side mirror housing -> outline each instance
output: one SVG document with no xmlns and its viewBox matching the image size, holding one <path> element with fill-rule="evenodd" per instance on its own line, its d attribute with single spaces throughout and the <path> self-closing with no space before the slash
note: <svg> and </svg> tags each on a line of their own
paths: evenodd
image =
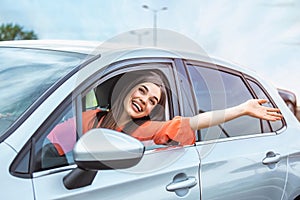
<svg viewBox="0 0 300 200">
<path fill-rule="evenodd" d="M 126 134 L 115 131 L 108 129 L 104 129 L 93 129 L 89 131 L 81 137 L 75 145 L 73 150 L 74 160 L 78 167 L 73 170 L 68 174 L 64 178 L 64 183 L 65 187 L 69 189 L 73 189 L 85 186 L 90 185 L 97 173 L 97 170 L 118 169 L 122 169 L 132 167 L 139 163 L 139 162 L 143 156 L 145 149 L 144 145 L 138 140 Z"/>
</svg>

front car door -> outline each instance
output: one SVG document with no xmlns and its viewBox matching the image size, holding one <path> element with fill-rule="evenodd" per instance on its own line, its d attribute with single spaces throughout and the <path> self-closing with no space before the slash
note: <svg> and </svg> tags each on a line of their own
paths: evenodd
<svg viewBox="0 0 300 200">
<path fill-rule="evenodd" d="M 202 199 L 281 199 L 284 192 L 286 181 L 287 159 L 287 149 L 284 143 L 284 132 L 277 134 L 284 129 L 284 121 L 272 122 L 256 119 L 246 116 L 244 116 L 223 124 L 205 129 L 200 131 L 197 146 L 201 159 L 200 175 L 202 195 Z M 223 68 L 219 66 L 205 64 L 193 62 L 185 62 L 193 89 L 196 101 L 196 109 L 198 113 L 214 110 L 218 110 L 237 105 L 251 98 L 267 98 L 270 102 L 269 106 L 276 106 L 256 80 L 246 80 L 242 74 L 236 71 Z"/>
<path fill-rule="evenodd" d="M 149 71 L 154 70 L 159 71 L 167 85 L 168 95 L 168 100 L 165 111 L 165 119 L 170 119 L 176 115 L 180 115 L 173 72 L 173 61 L 166 59 L 149 59 L 151 60 L 128 61 L 112 65 L 105 73 L 101 72 L 92 76 L 75 92 L 63 101 L 48 118 L 23 149 L 13 166 L 14 174 L 18 174 L 19 167 L 27 158 L 30 166 L 29 172 L 32 177 L 36 199 L 143 199 L 147 198 L 156 199 L 200 199 L 199 178 L 199 169 L 200 163 L 198 153 L 195 146 L 161 146 L 155 145 L 150 141 L 145 142 L 146 151 L 140 163 L 134 167 L 127 169 L 117 170 L 115 169 L 98 171 L 96 176 L 91 185 L 74 189 L 67 189 L 63 183 L 63 179 L 70 171 L 76 167 L 73 160 L 72 149 L 75 143 L 82 134 L 82 112 L 87 110 L 96 108 L 107 109 L 110 93 L 106 92 L 110 90 L 110 85 L 115 83 L 115 77 L 127 72 L 137 70 L 142 70 Z M 51 133 L 61 131 L 62 135 Z M 65 125 L 62 129 L 61 123 Z"/>
</svg>

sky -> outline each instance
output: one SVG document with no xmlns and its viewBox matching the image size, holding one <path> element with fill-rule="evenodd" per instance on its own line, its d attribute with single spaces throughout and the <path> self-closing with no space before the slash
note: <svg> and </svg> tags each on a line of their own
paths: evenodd
<svg viewBox="0 0 300 200">
<path fill-rule="evenodd" d="M 154 17 L 154 12 L 141 6 L 146 5 L 153 10 L 157 10 L 157 28 L 170 30 L 186 36 L 195 42 L 210 55 L 230 61 L 252 70 L 269 81 L 276 87 L 290 90 L 296 93 L 300 107 L 300 88 L 299 84 L 300 60 L 300 0 L 241 0 L 237 1 L 227 0 L 101 0 L 53 0 L 49 1 L 31 0 L 20 0 L 16 1 L 6 0 L 0 0 L 0 23 L 12 23 L 21 25 L 26 30 L 32 30 L 38 35 L 39 39 L 63 39 L 104 41 L 128 31 L 133 30 L 153 27 Z M 161 9 L 167 7 L 166 11 Z"/>
</svg>

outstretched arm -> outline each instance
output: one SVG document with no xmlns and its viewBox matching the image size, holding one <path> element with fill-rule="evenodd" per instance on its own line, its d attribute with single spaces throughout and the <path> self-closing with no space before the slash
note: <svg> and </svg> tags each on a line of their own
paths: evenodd
<svg viewBox="0 0 300 200">
<path fill-rule="evenodd" d="M 246 115 L 261 119 L 273 121 L 279 120 L 283 117 L 281 116 L 283 115 L 279 114 L 280 110 L 276 108 L 272 108 L 263 106 L 261 104 L 265 103 L 268 101 L 264 99 L 251 99 L 237 106 L 229 108 L 222 110 L 212 111 L 199 114 L 190 118 L 190 125 L 193 130 L 197 130 L 220 124 L 242 116 Z"/>
</svg>

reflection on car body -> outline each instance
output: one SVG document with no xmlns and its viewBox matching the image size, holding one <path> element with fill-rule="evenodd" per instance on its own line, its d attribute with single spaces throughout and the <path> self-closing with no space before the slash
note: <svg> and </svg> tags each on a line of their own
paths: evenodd
<svg viewBox="0 0 300 200">
<path fill-rule="evenodd" d="M 76 48 L 73 42 L 60 42 L 38 41 L 24 42 L 0 42 L 0 58 L 2 62 L 0 74 L 7 81 L 1 82 L 0 113 L 0 143 L 1 159 L 0 174 L 3 199 L 100 199 L 144 199 L 151 196 L 151 199 L 294 199 L 300 195 L 300 147 L 300 125 L 281 100 L 277 90 L 251 72 L 225 61 L 186 53 L 175 53 L 171 50 L 158 48 L 127 48 L 117 52 L 111 51 L 103 53 L 93 49 L 99 44 L 81 43 L 82 48 Z M 82 137 L 82 111 L 96 109 L 109 109 L 113 87 L 123 74 L 137 70 L 158 71 L 164 79 L 167 91 L 167 104 L 165 108 L 164 118 L 170 119 L 177 115 L 191 116 L 197 113 L 233 106 L 252 98 L 262 98 L 270 100 L 267 106 L 280 108 L 284 118 L 275 122 L 266 121 L 245 116 L 223 124 L 195 132 L 197 139 L 195 145 L 179 146 L 171 143 L 167 145 L 156 145 L 151 141 L 141 143 L 128 135 L 105 129 L 93 129 Z M 67 137 L 52 139 L 49 134 L 62 123 L 70 122 L 68 128 L 63 131 Z M 68 151 L 60 154 L 56 149 L 68 144 Z M 68 137 L 74 133 L 76 137 Z M 19 192 L 14 192 L 17 187 Z"/>
</svg>

